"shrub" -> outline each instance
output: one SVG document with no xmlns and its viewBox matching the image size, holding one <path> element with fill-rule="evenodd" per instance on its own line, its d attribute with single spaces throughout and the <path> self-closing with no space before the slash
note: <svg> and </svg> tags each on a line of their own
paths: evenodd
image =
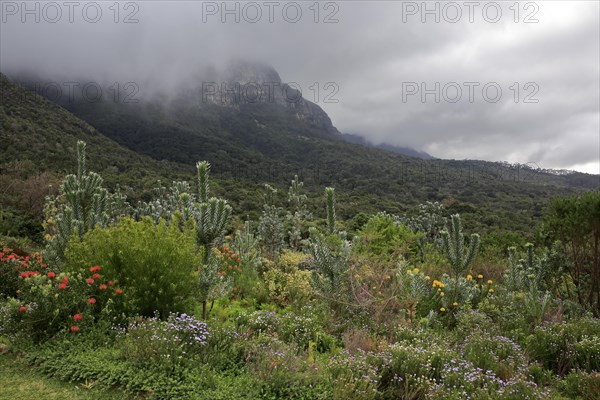
<svg viewBox="0 0 600 400">
<path fill-rule="evenodd" d="M 85 265 L 101 264 L 106 272 L 118 279 L 128 292 L 127 305 L 130 313 L 152 316 L 157 310 L 164 319 L 170 312 L 182 312 L 188 310 L 194 293 L 195 281 L 193 275 L 197 264 L 193 229 L 187 224 L 181 232 L 177 219 L 167 224 L 163 221 L 157 227 L 149 217 L 137 222 L 127 218 L 115 226 L 107 229 L 96 229 L 86 234 L 81 241 L 77 240 L 71 242 L 66 251 L 67 267 L 74 272 L 82 271 Z"/>
<path fill-rule="evenodd" d="M 283 342 L 274 337 L 265 336 L 261 335 L 248 343 L 245 352 L 246 365 L 250 373 L 259 378 L 262 384 L 260 398 L 267 399 L 324 399 L 329 399 L 331 391 L 329 383 L 326 376 L 316 369 L 316 366 L 307 361 L 300 352 L 297 345 Z"/>
<path fill-rule="evenodd" d="M 247 338 L 241 335 L 235 328 L 228 326 L 210 326 L 210 335 L 205 350 L 200 355 L 201 362 L 209 366 L 217 371 L 231 371 L 237 373 L 242 369 L 245 362 L 244 348 L 247 343 Z"/>
<path fill-rule="evenodd" d="M 416 345 L 394 344 L 382 353 L 379 366 L 381 375 L 379 389 L 383 394 L 383 399 L 421 399 L 429 389 L 440 376 L 444 363 L 450 358 L 448 350 L 432 346 L 425 348 Z"/>
<path fill-rule="evenodd" d="M 271 300 L 282 306 L 294 305 L 301 306 L 309 301 L 311 297 L 311 273 L 305 270 L 301 270 L 297 267 L 306 260 L 306 256 L 300 253 L 292 252 L 283 252 L 275 267 L 271 268 L 264 273 L 264 281 Z"/>
<path fill-rule="evenodd" d="M 482 333 L 476 332 L 466 337 L 462 349 L 463 359 L 471 362 L 475 367 L 485 371 L 490 371 L 504 381 L 509 381 L 518 372 L 524 369 L 527 363 L 520 346 L 504 336 L 491 336 L 487 333 Z"/>
<path fill-rule="evenodd" d="M 527 352 L 546 367 L 561 375 L 567 373 L 573 369 L 579 369 L 590 372 L 600 370 L 600 340 L 598 336 L 600 329 L 600 320 L 594 319 L 585 319 L 562 323 L 552 323 L 543 325 L 536 328 L 526 341 Z"/>
<path fill-rule="evenodd" d="M 444 364 L 439 382 L 430 387 L 426 397 L 433 399 L 447 399 L 458 400 L 467 398 L 480 399 L 508 399 L 515 400 L 548 399 L 548 392 L 540 388 L 520 373 L 508 380 L 503 380 L 492 371 L 479 368 L 468 361 L 453 358 L 448 362 Z"/>
<path fill-rule="evenodd" d="M 418 241 L 423 235 L 419 233 L 415 233 L 407 226 L 395 223 L 393 218 L 389 215 L 385 214 L 379 214 L 372 217 L 361 230 L 359 238 L 355 239 L 355 243 L 356 249 L 360 254 L 373 256 L 383 261 L 390 261 L 395 260 L 400 256 L 409 259 L 417 255 L 418 249 Z"/>
<path fill-rule="evenodd" d="M 42 264 L 41 254 L 34 254 L 30 256 L 20 255 L 14 252 L 9 248 L 3 248 L 0 252 L 0 298 L 15 297 L 19 288 L 19 273 L 29 271 L 41 272 L 46 268 L 46 264 Z"/>
<path fill-rule="evenodd" d="M 8 301 L 5 307 L 1 332 L 14 338 L 26 338 L 31 339 L 36 343 L 53 336 L 61 330 L 69 329 L 73 333 L 77 333 L 92 325 L 102 318 L 113 320 L 118 317 L 122 309 L 123 290 L 105 275 L 100 266 L 92 266 L 84 273 L 57 273 L 45 268 L 40 271 L 24 271 L 19 273 L 17 297 Z"/>
<path fill-rule="evenodd" d="M 155 367 L 170 369 L 184 364 L 193 356 L 200 353 L 201 349 L 207 345 L 209 334 L 205 323 L 197 320 L 193 317 L 185 314 L 170 314 L 165 322 L 156 317 L 148 318 L 135 318 L 129 322 L 126 333 L 119 335 L 117 345 L 123 359 L 139 366 L 151 365 Z"/>
<path fill-rule="evenodd" d="M 291 343 L 295 343 L 300 347 L 305 349 L 309 347 L 309 342 L 317 342 L 317 336 L 322 330 L 318 322 L 308 313 L 303 313 L 306 315 L 301 315 L 291 312 L 289 312 L 282 315 L 278 333 L 282 340 Z"/>
<path fill-rule="evenodd" d="M 600 398 L 600 373 L 588 373 L 580 371 L 571 371 L 561 383 L 561 391 L 568 396 L 572 398 L 580 398 L 584 400 L 595 400 Z"/>
<path fill-rule="evenodd" d="M 378 387 L 380 377 L 378 369 L 372 361 L 375 356 L 371 353 L 363 352 L 351 353 L 344 350 L 331 358 L 327 366 L 327 370 L 333 383 L 332 398 L 336 400 L 354 399 L 361 400 L 370 400 L 379 398 L 380 393 Z"/>
<path fill-rule="evenodd" d="M 246 326 L 251 329 L 255 333 L 260 334 L 276 332 L 280 324 L 280 319 L 276 312 L 263 310 L 259 310 L 249 314 L 240 314 L 236 320 L 238 326 Z"/>
</svg>

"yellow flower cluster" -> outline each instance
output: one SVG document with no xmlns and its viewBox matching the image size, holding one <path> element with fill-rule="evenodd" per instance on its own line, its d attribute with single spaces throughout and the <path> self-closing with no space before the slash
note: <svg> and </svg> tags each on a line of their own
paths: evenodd
<svg viewBox="0 0 600 400">
<path fill-rule="evenodd" d="M 485 277 L 481 274 L 478 274 L 477 278 L 479 279 L 483 279 Z"/>
<path fill-rule="evenodd" d="M 440 281 L 436 280 L 434 280 L 432 284 L 432 287 L 436 288 L 436 287 L 440 288 L 444 288 L 445 284 Z"/>
<path fill-rule="evenodd" d="M 471 280 L 473 279 L 473 276 L 470 274 L 469 273 L 466 277 L 466 279 L 470 281 Z"/>
</svg>

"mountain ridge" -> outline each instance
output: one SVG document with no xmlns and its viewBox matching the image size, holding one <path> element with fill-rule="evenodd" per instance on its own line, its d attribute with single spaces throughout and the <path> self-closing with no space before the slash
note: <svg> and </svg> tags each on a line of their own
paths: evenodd
<svg viewBox="0 0 600 400">
<path fill-rule="evenodd" d="M 316 205 L 323 187 L 332 185 L 340 190 L 339 215 L 347 220 L 353 218 L 358 210 L 366 213 L 380 211 L 403 212 L 423 201 L 444 201 L 451 212 L 462 212 L 466 221 L 479 229 L 532 231 L 532 218 L 539 215 L 550 197 L 597 189 L 599 177 L 582 173 L 555 175 L 524 166 L 472 160 L 424 160 L 346 142 L 340 135 L 333 134 L 306 120 L 298 119 L 293 111 L 279 104 L 239 104 L 235 107 L 223 107 L 216 104 L 206 104 L 202 107 L 186 103 L 185 95 L 167 105 L 149 102 L 122 104 L 107 101 L 92 103 L 79 101 L 64 105 L 64 109 L 34 94 L 23 94 L 24 89 L 2 78 L 2 86 L 18 95 L 6 97 L 0 112 L 3 117 L 9 109 L 12 120 L 3 119 L 3 133 L 12 145 L 0 149 L 3 161 L 24 158 L 34 159 L 42 166 L 71 172 L 74 164 L 73 150 L 61 145 L 62 157 L 58 158 L 46 153 L 54 139 L 62 137 L 60 131 L 72 129 L 57 122 L 68 121 L 83 126 L 71 141 L 91 139 L 85 131 L 90 126 L 96 134 L 112 140 L 90 143 L 90 164 L 110 182 L 122 181 L 144 187 L 145 192 L 156 185 L 156 177 L 180 177 L 192 181 L 193 167 L 198 160 L 207 160 L 212 163 L 217 190 L 234 204 L 239 212 L 257 212 L 255 200 L 262 183 L 269 183 L 285 189 L 295 174 L 299 174 Z M 51 121 L 40 120 L 35 110 L 46 110 Z M 27 97 L 36 100 L 20 104 L 17 97 Z M 20 127 L 28 125 L 35 126 L 34 133 Z M 128 159 L 140 166 L 134 169 Z M 117 151 L 115 145 L 126 148 Z M 43 132 L 46 125 L 52 128 Z"/>
</svg>

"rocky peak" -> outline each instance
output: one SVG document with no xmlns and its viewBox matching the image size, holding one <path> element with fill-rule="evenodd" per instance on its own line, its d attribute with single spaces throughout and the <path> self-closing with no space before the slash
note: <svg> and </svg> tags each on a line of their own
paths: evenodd
<svg viewBox="0 0 600 400">
<path fill-rule="evenodd" d="M 284 108 L 293 113 L 297 119 L 301 120 L 332 134 L 340 134 L 338 130 L 333 126 L 330 118 L 319 106 L 303 98 L 302 93 L 296 89 L 283 82 L 278 72 L 270 65 L 254 62 L 236 60 L 230 63 L 220 71 L 214 69 L 203 78 L 200 90 L 200 98 L 202 103 L 237 109 L 242 106 L 261 105 L 273 105 Z"/>
</svg>

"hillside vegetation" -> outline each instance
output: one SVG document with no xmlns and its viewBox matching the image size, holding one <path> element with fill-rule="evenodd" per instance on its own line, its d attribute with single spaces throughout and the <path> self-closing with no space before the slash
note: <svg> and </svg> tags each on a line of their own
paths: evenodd
<svg viewBox="0 0 600 400">
<path fill-rule="evenodd" d="M 22 356 L 35 370 L 52 377 L 105 390 L 117 388 L 133 396 L 155 399 L 423 400 L 428 399 L 598 399 L 600 355 L 600 193 L 594 191 L 553 200 L 538 220 L 539 240 L 528 244 L 516 233 L 510 243 L 488 241 L 485 234 L 463 226 L 461 218 L 436 201 L 423 203 L 411 213 L 377 212 L 348 222 L 337 213 L 342 203 L 335 188 L 326 186 L 319 197 L 324 219 L 309 211 L 303 182 L 296 176 L 286 191 L 286 207 L 279 205 L 275 187 L 263 185 L 260 216 L 243 224 L 234 221 L 232 204 L 214 193 L 209 162 L 197 162 L 194 182 L 180 181 L 157 189 L 147 201 L 132 203 L 121 192 L 108 190 L 86 157 L 86 143 L 77 142 L 77 168 L 63 179 L 57 194 L 45 198 L 44 253 L 28 253 L 1 245 L 0 260 L 0 339 L 8 350 Z M 343 230 L 353 224 L 353 234 Z"/>
</svg>

